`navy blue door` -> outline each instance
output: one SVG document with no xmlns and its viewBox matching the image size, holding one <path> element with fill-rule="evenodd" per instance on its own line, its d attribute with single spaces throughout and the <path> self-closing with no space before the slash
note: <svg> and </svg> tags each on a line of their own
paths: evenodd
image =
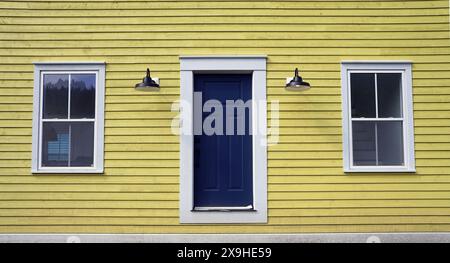
<svg viewBox="0 0 450 263">
<path fill-rule="evenodd" d="M 248 207 L 253 205 L 252 155 L 252 139 L 250 123 L 251 109 L 247 108 L 245 112 L 245 116 L 239 115 L 237 110 L 227 116 L 226 104 L 227 100 L 248 102 L 251 98 L 252 75 L 248 74 L 243 75 L 237 74 L 218 74 L 214 75 L 194 75 L 194 92 L 202 92 L 202 103 L 206 104 L 208 100 L 215 100 L 221 102 L 223 109 L 223 135 L 206 135 L 204 131 L 201 135 L 194 135 L 194 207 Z M 238 132 L 237 118 L 245 118 L 245 133 Z M 234 136 L 226 130 L 226 118 L 234 122 Z M 202 123 L 211 113 L 203 113 Z M 216 123 L 211 124 L 215 128 Z"/>
</svg>

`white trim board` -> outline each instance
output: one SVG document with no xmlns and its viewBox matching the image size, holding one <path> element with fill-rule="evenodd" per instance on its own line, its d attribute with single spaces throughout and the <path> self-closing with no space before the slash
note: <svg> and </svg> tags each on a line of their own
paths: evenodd
<svg viewBox="0 0 450 263">
<path fill-rule="evenodd" d="M 237 57 L 221 56 L 201 57 L 180 57 L 180 63 L 181 69 L 180 78 L 181 100 L 187 104 L 181 111 L 181 117 L 182 129 L 190 131 L 190 134 L 181 133 L 180 138 L 180 223 L 214 224 L 229 223 L 267 223 L 267 147 L 265 143 L 266 139 L 266 135 L 261 133 L 260 127 L 267 127 L 266 84 L 266 56 L 251 57 L 235 56 Z M 235 72 L 252 72 L 252 97 L 253 103 L 258 103 L 258 107 L 254 106 L 253 115 L 252 119 L 253 133 L 252 143 L 253 151 L 253 182 L 254 202 L 253 206 L 255 211 L 234 211 L 230 212 L 222 211 L 211 211 L 205 212 L 193 211 L 194 206 L 193 159 L 194 140 L 193 131 L 193 99 L 194 73 L 207 72 L 221 73 L 230 71 Z"/>
<path fill-rule="evenodd" d="M 450 243 L 450 233 L 445 233 L 432 232 L 428 233 L 336 233 L 314 234 L 211 234 L 79 234 L 75 233 L 71 234 L 0 234 L 0 243 L 185 243 L 256 243 Z"/>
</svg>

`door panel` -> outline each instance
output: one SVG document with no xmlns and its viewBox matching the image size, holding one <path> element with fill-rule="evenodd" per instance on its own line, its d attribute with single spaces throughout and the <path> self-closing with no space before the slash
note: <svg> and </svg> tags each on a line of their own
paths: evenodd
<svg viewBox="0 0 450 263">
<path fill-rule="evenodd" d="M 252 139 L 250 122 L 251 108 L 245 110 L 245 115 L 238 115 L 239 110 L 234 110 L 233 114 L 227 114 L 226 100 L 241 100 L 245 102 L 251 100 L 251 74 L 234 75 L 228 74 L 218 74 L 216 75 L 194 75 L 194 92 L 202 92 L 202 104 L 206 103 L 210 100 L 216 100 L 222 105 L 223 135 L 216 134 L 209 136 L 204 133 L 194 136 L 194 207 L 250 207 L 253 203 L 252 147 Z M 245 133 L 239 136 L 237 118 L 245 118 Z M 227 133 L 227 118 L 234 123 L 233 134 Z M 207 112 L 202 114 L 202 123 L 211 113 Z M 198 123 L 199 119 L 193 122 Z M 214 122 L 213 126 L 218 124 Z"/>
</svg>

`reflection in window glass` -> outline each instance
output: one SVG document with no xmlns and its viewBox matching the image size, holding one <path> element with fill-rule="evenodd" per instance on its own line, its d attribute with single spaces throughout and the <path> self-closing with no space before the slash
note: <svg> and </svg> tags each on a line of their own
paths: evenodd
<svg viewBox="0 0 450 263">
<path fill-rule="evenodd" d="M 43 98 L 43 118 L 46 119 L 57 118 L 62 119 L 66 119 L 68 114 L 68 75 L 44 74 L 43 87 L 44 91 Z"/>
<path fill-rule="evenodd" d="M 69 133 L 69 123 L 55 123 L 47 122 L 43 124 L 42 155 L 42 165 L 48 167 L 67 167 L 69 158 L 69 147 L 70 149 L 69 140 L 70 142 Z"/>
<path fill-rule="evenodd" d="M 96 74 L 72 74 L 71 77 L 71 119 L 82 118 L 95 118 L 95 102 L 96 80 Z"/>
<path fill-rule="evenodd" d="M 352 118 L 376 118 L 375 93 L 375 74 L 369 73 L 351 73 L 351 102 Z"/>
<path fill-rule="evenodd" d="M 89 167 L 93 166 L 94 160 L 93 156 L 94 150 L 94 122 L 44 122 L 43 127 L 43 139 L 42 144 L 43 148 L 42 155 L 42 166 L 47 167 Z"/>
<path fill-rule="evenodd" d="M 401 85 L 402 87 L 401 78 L 401 73 L 381 73 L 377 75 L 378 99 L 378 114 L 380 118 L 398 118 L 402 117 L 402 112 L 401 108 L 402 102 L 402 95 Z"/>
</svg>

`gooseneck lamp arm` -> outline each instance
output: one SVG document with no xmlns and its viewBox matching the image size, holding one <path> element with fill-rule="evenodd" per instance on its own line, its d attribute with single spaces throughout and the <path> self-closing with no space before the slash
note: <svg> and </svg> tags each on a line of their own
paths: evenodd
<svg viewBox="0 0 450 263">
<path fill-rule="evenodd" d="M 308 82 L 304 82 L 301 76 L 299 76 L 299 71 L 297 67 L 295 70 L 295 75 L 293 79 L 286 84 L 285 88 L 288 90 L 297 91 L 301 91 L 306 90 L 311 88 L 310 84 Z"/>
<path fill-rule="evenodd" d="M 148 68 L 147 67 L 146 76 L 143 80 L 143 82 L 136 84 L 135 87 L 137 89 L 142 89 L 155 88 L 159 88 L 159 84 L 154 80 L 151 78 L 150 73 L 150 69 Z"/>
</svg>

